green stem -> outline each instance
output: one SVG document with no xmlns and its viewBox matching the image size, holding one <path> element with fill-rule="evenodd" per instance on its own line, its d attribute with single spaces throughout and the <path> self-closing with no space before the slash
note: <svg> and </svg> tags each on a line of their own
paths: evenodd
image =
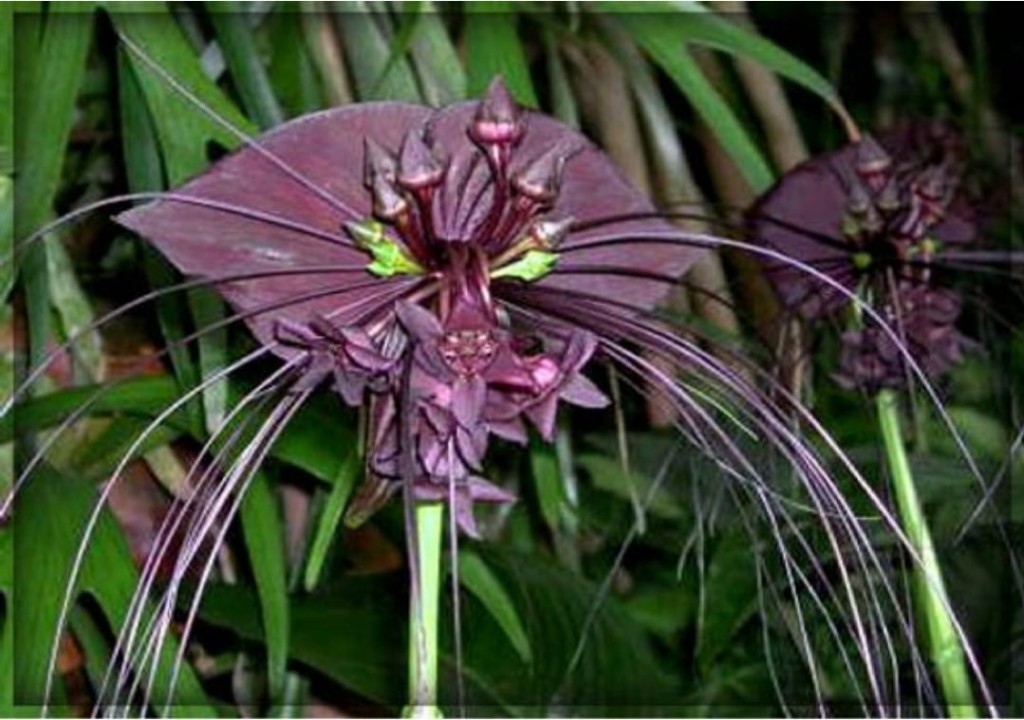
<svg viewBox="0 0 1024 720">
<path fill-rule="evenodd" d="M 444 506 L 441 502 L 416 503 L 415 516 L 417 543 L 419 588 L 411 594 L 410 611 L 409 680 L 409 703 L 402 716 L 416 718 L 439 718 L 443 716 L 437 704 L 438 629 L 442 544 L 444 521 Z"/>
<path fill-rule="evenodd" d="M 917 601 L 924 616 L 931 656 L 943 691 L 950 716 L 959 718 L 978 717 L 962 646 L 952 618 L 949 603 L 931 536 L 916 489 L 901 431 L 897 396 L 892 390 L 883 390 L 878 395 L 876 401 L 879 422 L 903 528 L 921 562 L 915 572 Z"/>
</svg>

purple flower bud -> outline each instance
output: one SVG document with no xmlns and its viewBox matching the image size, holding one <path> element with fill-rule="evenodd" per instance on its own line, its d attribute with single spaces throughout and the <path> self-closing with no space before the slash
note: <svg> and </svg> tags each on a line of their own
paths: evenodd
<svg viewBox="0 0 1024 720">
<path fill-rule="evenodd" d="M 563 169 L 570 158 L 582 149 L 570 140 L 566 140 L 546 150 L 542 154 L 535 158 L 513 175 L 511 180 L 513 188 L 520 194 L 540 205 L 547 206 L 553 204 L 559 193 Z"/>
<path fill-rule="evenodd" d="M 470 127 L 470 133 L 473 139 L 482 144 L 498 144 L 513 145 L 521 139 L 525 131 L 521 109 L 512 97 L 502 77 L 498 76 L 491 83 L 484 98 L 479 102 L 476 114 Z"/>
<path fill-rule="evenodd" d="M 377 178 L 382 177 L 392 182 L 396 179 L 397 167 L 397 162 L 393 154 L 385 149 L 371 137 L 367 136 L 364 140 L 364 168 L 363 181 L 367 188 L 372 188 Z"/>
<path fill-rule="evenodd" d="M 442 181 L 445 170 L 445 164 L 439 160 L 427 145 L 421 132 L 415 129 L 409 131 L 404 138 L 399 155 L 397 181 L 403 187 L 410 190 L 417 190 L 438 185 Z"/>
<path fill-rule="evenodd" d="M 856 172 L 868 185 L 875 192 L 879 191 L 889 178 L 892 165 L 892 159 L 882 146 L 871 136 L 867 134 L 856 146 Z"/>
</svg>

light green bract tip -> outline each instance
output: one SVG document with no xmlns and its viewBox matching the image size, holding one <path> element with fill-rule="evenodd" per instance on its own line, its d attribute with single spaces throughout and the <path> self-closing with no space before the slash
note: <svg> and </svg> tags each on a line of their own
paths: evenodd
<svg viewBox="0 0 1024 720">
<path fill-rule="evenodd" d="M 541 250 L 531 249 L 514 261 L 494 270 L 491 274 L 492 279 L 505 278 L 517 278 L 528 282 L 536 280 L 550 273 L 559 258 L 557 253 Z"/>
<path fill-rule="evenodd" d="M 401 274 L 415 275 L 424 274 L 424 268 L 409 255 L 407 249 L 397 240 L 386 235 L 382 224 L 373 220 L 346 223 L 345 227 L 354 240 L 357 246 L 371 255 L 372 260 L 367 267 L 368 271 L 380 277 L 390 277 Z"/>
</svg>

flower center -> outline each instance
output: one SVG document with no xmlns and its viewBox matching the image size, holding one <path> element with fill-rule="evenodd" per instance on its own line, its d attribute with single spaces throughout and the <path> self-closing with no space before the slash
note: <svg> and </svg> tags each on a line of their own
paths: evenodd
<svg viewBox="0 0 1024 720">
<path fill-rule="evenodd" d="M 498 349 L 498 342 L 490 331 L 484 329 L 452 331 L 445 333 L 438 342 L 438 349 L 442 357 L 451 369 L 458 374 L 465 376 L 477 375 L 484 371 L 493 361 Z"/>
</svg>

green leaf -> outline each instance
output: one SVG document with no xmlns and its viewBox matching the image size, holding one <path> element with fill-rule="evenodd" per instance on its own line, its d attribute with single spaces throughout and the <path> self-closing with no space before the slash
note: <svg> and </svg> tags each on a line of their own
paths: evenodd
<svg viewBox="0 0 1024 720">
<path fill-rule="evenodd" d="M 678 23 L 685 23 L 686 16 L 672 18 L 650 15 L 623 15 L 615 17 L 646 52 L 671 78 L 688 99 L 735 161 L 757 194 L 763 191 L 773 182 L 773 174 L 764 157 L 732 110 L 708 80 L 692 56 L 683 45 L 684 32 Z"/>
<path fill-rule="evenodd" d="M 351 577 L 324 593 L 294 597 L 291 608 L 292 624 L 291 650 L 292 659 L 315 669 L 369 699 L 397 706 L 404 702 L 404 594 L 402 578 L 393 578 L 394 582 L 374 577 Z M 205 621 L 232 630 L 244 639 L 263 643 L 261 624 L 251 592 L 241 586 L 213 585 L 206 590 L 200 612 Z"/>
<path fill-rule="evenodd" d="M 717 14 L 703 4 L 695 2 L 649 2 L 640 6 L 635 3 L 621 2 L 602 3 L 601 12 L 632 14 L 645 13 L 657 13 L 667 25 L 671 26 L 683 42 L 703 45 L 735 55 L 747 57 L 813 92 L 843 113 L 837 92 L 829 81 L 806 63 L 769 40 Z"/>
<path fill-rule="evenodd" d="M 602 490 L 632 503 L 636 496 L 646 498 L 654 481 L 654 476 L 639 471 L 634 468 L 627 478 L 620 461 L 602 454 L 585 453 L 578 456 L 578 462 L 590 475 L 594 485 Z M 678 520 L 684 517 L 683 509 L 670 491 L 661 486 L 644 509 L 653 516 L 671 520 Z"/>
<path fill-rule="evenodd" d="M 60 615 L 74 560 L 81 544 L 85 521 L 95 502 L 95 487 L 91 484 L 62 474 L 43 464 L 22 491 L 14 517 L 13 531 L 16 538 L 14 572 L 15 594 L 14 625 L 20 641 L 17 645 L 18 659 L 14 669 L 16 698 L 21 703 L 36 704 L 40 703 L 48 674 L 52 644 L 57 638 Z M 92 594 L 112 627 L 121 628 L 138 579 L 131 553 L 114 517 L 103 509 L 84 557 L 75 591 Z M 176 716 L 216 717 L 189 665 L 184 664 L 171 712 Z M 154 698 L 167 696 L 170 663 L 178 649 L 173 632 L 162 650 Z"/>
<path fill-rule="evenodd" d="M 301 13 L 296 13 L 278 3 L 269 20 L 269 39 L 272 55 L 269 67 L 270 79 L 277 96 L 289 117 L 314 111 L 323 107 L 322 92 L 309 49 L 304 42 Z"/>
<path fill-rule="evenodd" d="M 9 175 L 13 168 L 13 132 L 14 120 L 13 111 L 14 89 L 14 51 L 13 10 L 10 3 L 2 3 L 0 7 L 0 175 Z"/>
<path fill-rule="evenodd" d="M 443 106 L 465 98 L 467 86 L 466 75 L 456 50 L 440 16 L 432 2 L 423 2 L 421 11 L 408 21 L 414 22 L 411 49 L 413 64 L 419 78 L 425 102 L 435 106 Z"/>
<path fill-rule="evenodd" d="M 513 602 L 499 580 L 478 555 L 469 550 L 464 550 L 459 553 L 459 582 L 481 602 L 505 633 L 508 640 L 522 661 L 528 664 L 532 662 L 530 642 Z"/>
<path fill-rule="evenodd" d="M 743 530 L 724 535 L 710 558 L 704 578 L 703 597 L 710 599 L 714 606 L 707 604 L 700 608 L 698 621 L 697 660 L 703 672 L 709 672 L 720 655 L 728 650 L 733 639 L 743 625 L 756 615 L 758 607 L 758 600 L 756 570 L 749 537 Z"/>
<path fill-rule="evenodd" d="M 323 482 L 331 485 L 347 477 L 345 467 L 357 445 L 354 417 L 333 394 L 324 393 L 313 396 L 286 426 L 271 451 L 273 456 L 303 470 Z"/>
<path fill-rule="evenodd" d="M 76 411 L 85 403 L 90 403 L 86 416 L 94 416 L 120 412 L 130 412 L 146 415 L 156 414 L 178 397 L 179 389 L 172 377 L 158 375 L 133 378 L 106 385 L 101 384 L 64 389 L 22 402 L 0 419 L 0 443 L 10 442 L 14 437 L 15 428 L 18 432 L 42 430 L 56 425 Z"/>
<path fill-rule="evenodd" d="M 468 91 L 471 96 L 479 96 L 485 91 L 495 76 L 502 75 L 512 94 L 519 103 L 535 108 L 539 106 L 539 100 L 532 82 L 523 46 L 519 39 L 517 28 L 519 15 L 513 10 L 512 3 L 501 1 L 491 2 L 471 2 L 466 5 L 465 14 L 466 67 L 468 71 Z"/>
<path fill-rule="evenodd" d="M 14 192 L 13 183 L 10 177 L 0 174 L 0 302 L 5 302 L 13 286 L 14 280 Z"/>
<path fill-rule="evenodd" d="M 46 17 L 42 36 L 39 44 L 33 44 L 31 34 L 17 38 L 15 73 L 17 103 L 15 107 L 17 132 L 14 139 L 14 162 L 18 179 L 15 185 L 15 237 L 22 241 L 48 219 L 59 183 L 68 139 L 75 116 L 75 107 L 92 33 L 91 3 L 76 5 L 77 12 L 60 12 L 67 7 L 56 3 Z M 29 330 L 29 364 L 34 367 L 45 356 L 46 343 L 51 335 L 49 283 L 45 248 L 39 241 L 26 248 L 21 268 Z"/>
<path fill-rule="evenodd" d="M 531 478 L 533 481 L 542 517 L 550 530 L 557 533 L 560 527 L 561 508 L 565 498 L 562 490 L 563 486 L 559 472 L 558 461 L 554 450 L 549 444 L 533 443 L 530 449 Z"/>
<path fill-rule="evenodd" d="M 363 470 L 360 455 L 353 446 L 341 466 L 321 512 L 307 558 L 303 581 L 303 586 L 308 592 L 312 592 L 318 584 L 330 548 L 337 535 L 347 502 Z"/>
<path fill-rule="evenodd" d="M 89 329 L 95 319 L 91 304 L 79 282 L 70 256 L 57 235 L 45 244 L 50 290 L 50 299 L 59 316 L 64 337 L 77 336 L 75 342 L 70 346 L 76 361 L 76 370 L 84 370 L 84 375 L 90 380 L 99 380 L 103 372 L 103 361 L 99 333 L 94 329 Z"/>
<path fill-rule="evenodd" d="M 250 15 L 238 2 L 207 2 L 208 16 L 212 21 L 219 45 L 222 50 L 235 86 L 238 90 L 243 105 L 251 117 L 256 119 L 261 128 L 268 129 L 283 122 L 284 117 L 257 49 L 250 22 Z"/>
<path fill-rule="evenodd" d="M 268 479 L 264 473 L 256 473 L 244 497 L 240 511 L 241 525 L 255 581 L 261 610 L 263 631 L 267 649 L 268 682 L 271 702 L 279 702 L 283 697 L 289 648 L 290 620 L 283 524 L 279 512 L 278 503 Z"/>
<path fill-rule="evenodd" d="M 343 36 L 346 58 L 354 80 L 359 98 L 363 100 L 404 100 L 416 103 L 421 100 L 420 93 L 408 62 L 405 58 L 393 58 L 392 53 L 391 39 L 385 30 L 390 31 L 390 22 L 385 14 L 369 12 L 368 3 L 358 1 L 335 3 L 331 6 L 339 20 L 338 25 Z"/>
<path fill-rule="evenodd" d="M 2 612 L 0 612 L 0 717 L 12 717 L 16 715 L 13 704 L 14 698 L 13 680 L 15 664 L 15 649 L 12 613 L 13 597 L 13 529 L 9 526 L 0 526 L 0 599 L 2 599 Z"/>
<path fill-rule="evenodd" d="M 122 141 L 128 185 L 133 192 L 158 191 L 164 187 L 164 172 L 154 125 L 126 49 L 120 48 L 118 54 L 118 74 Z M 168 341 L 168 350 L 172 367 L 181 387 L 193 387 L 199 383 L 199 372 L 193 361 L 188 347 L 174 341 L 189 334 L 188 308 L 180 294 L 161 296 L 155 300 L 156 315 L 164 336 Z M 170 264 L 149 243 L 142 243 L 142 265 L 148 284 L 154 288 L 166 287 L 175 283 L 177 276 Z M 189 424 L 197 433 L 203 425 L 202 410 L 200 401 L 188 403 Z"/>
</svg>

